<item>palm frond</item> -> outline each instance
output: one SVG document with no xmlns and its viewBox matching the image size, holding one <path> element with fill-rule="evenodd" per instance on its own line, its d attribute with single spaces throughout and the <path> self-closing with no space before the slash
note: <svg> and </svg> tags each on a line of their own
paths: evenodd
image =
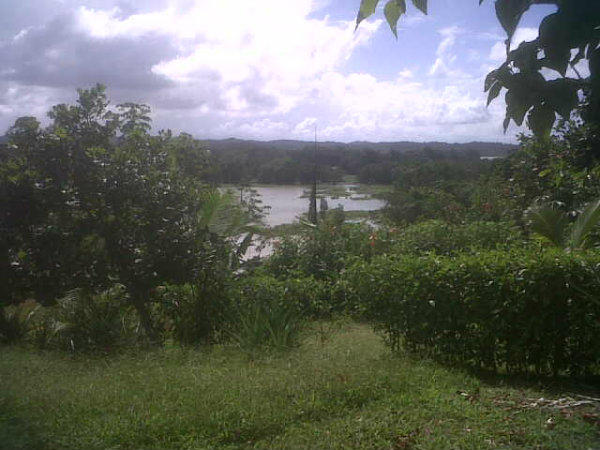
<svg viewBox="0 0 600 450">
<path fill-rule="evenodd" d="M 223 203 L 223 195 L 219 191 L 215 189 L 215 190 L 205 193 L 203 198 L 202 207 L 199 213 L 199 225 L 202 227 L 209 228 L 210 229 L 213 224 L 216 217 L 217 212 Z"/>
<path fill-rule="evenodd" d="M 600 221 L 600 198 L 589 203 L 584 210 L 579 216 L 574 224 L 569 237 L 569 248 L 574 249 L 578 248 L 583 249 L 587 248 L 591 242 L 590 237 L 591 233 Z"/>
<path fill-rule="evenodd" d="M 566 214 L 556 209 L 546 206 L 540 206 L 527 211 L 527 218 L 529 219 L 532 231 L 546 239 L 556 246 L 563 248 L 565 244 L 565 234 L 568 223 L 568 218 Z"/>
</svg>

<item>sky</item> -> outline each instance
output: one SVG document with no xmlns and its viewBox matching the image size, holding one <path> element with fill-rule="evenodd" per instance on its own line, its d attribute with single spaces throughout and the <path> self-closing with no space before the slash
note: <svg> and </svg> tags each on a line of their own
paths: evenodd
<svg viewBox="0 0 600 450">
<path fill-rule="evenodd" d="M 355 29 L 355 19 L 360 0 L 32 0 L 3 0 L 0 5 L 0 134 L 7 130 L 18 116 L 33 115 L 47 125 L 46 112 L 57 103 L 75 103 L 78 88 L 88 88 L 99 82 L 105 85 L 112 105 L 128 101 L 149 104 L 155 128 L 189 133 L 199 138 L 288 139 L 313 140 L 315 125 L 320 140 L 349 141 L 434 141 L 455 142 L 482 141 L 515 142 L 520 129 L 512 124 L 505 134 L 501 126 L 505 108 L 503 94 L 487 108 L 483 85 L 485 75 L 504 61 L 504 33 L 496 19 L 492 0 L 478 6 L 478 0 L 429 0 L 429 15 L 424 15 L 410 4 L 398 27 L 397 40 L 382 17 L 383 0 L 377 13 Z M 539 21 L 552 10 L 545 6 L 536 6 L 524 16 L 513 43 L 536 38 Z"/>
</svg>

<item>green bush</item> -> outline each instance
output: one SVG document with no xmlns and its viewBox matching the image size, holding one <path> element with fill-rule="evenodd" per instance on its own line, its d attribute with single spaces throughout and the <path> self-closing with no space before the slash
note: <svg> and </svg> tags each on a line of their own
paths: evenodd
<svg viewBox="0 0 600 450">
<path fill-rule="evenodd" d="M 158 310 L 159 317 L 158 321 L 162 323 L 162 327 L 170 337 L 179 343 L 184 345 L 214 342 L 219 339 L 218 333 L 229 303 L 224 287 L 216 278 L 199 284 L 168 285 L 159 289 L 160 300 Z"/>
<path fill-rule="evenodd" d="M 343 224 L 335 225 L 323 221 L 318 227 L 308 229 L 299 235 L 284 237 L 275 247 L 273 254 L 265 263 L 264 270 L 269 274 L 279 278 L 300 277 L 313 277 L 320 280 L 327 279 L 337 279 L 339 274 L 346 266 L 346 259 L 354 256 L 369 260 L 374 255 L 383 253 L 390 248 L 391 241 L 388 230 L 374 230 L 365 224 Z"/>
<path fill-rule="evenodd" d="M 359 262 L 345 273 L 349 294 L 362 309 L 366 317 L 385 333 L 391 347 L 423 351 L 447 361 L 465 363 L 491 369 L 503 368 L 511 372 L 562 373 L 600 373 L 600 303 L 597 298 L 600 293 L 600 255 L 596 253 L 570 254 L 560 251 L 546 251 L 542 253 L 522 250 L 510 252 L 494 251 L 451 257 L 426 256 L 417 258 L 408 256 L 376 257 L 371 263 Z"/>
<path fill-rule="evenodd" d="M 110 352 L 119 347 L 129 345 L 137 338 L 136 334 L 139 328 L 139 321 L 127 300 L 125 291 L 122 286 L 118 285 L 99 294 L 94 294 L 80 289 L 74 290 L 58 300 L 55 306 L 44 307 L 37 316 L 32 327 L 31 341 L 38 346 L 43 347 L 58 348 L 78 352 Z"/>
<path fill-rule="evenodd" d="M 396 238 L 397 244 L 393 247 L 396 253 L 418 254 L 432 251 L 441 255 L 449 255 L 468 250 L 494 249 L 498 247 L 506 249 L 523 244 L 525 240 L 519 230 L 509 222 L 471 222 L 460 225 L 455 225 L 439 220 L 430 220 L 411 225 L 399 231 Z"/>
<path fill-rule="evenodd" d="M 300 333 L 304 325 L 304 320 L 301 313 L 302 309 L 298 301 L 290 301 L 288 293 L 283 282 L 270 277 L 249 277 L 239 282 L 229 293 L 235 301 L 229 314 L 230 322 L 230 335 L 241 348 L 250 351 L 261 349 L 285 350 L 298 345 Z"/>
<path fill-rule="evenodd" d="M 34 301 L 26 301 L 21 303 L 0 308 L 0 343 L 4 343 L 11 344 L 19 342 L 25 339 L 30 329 L 33 316 L 41 306 Z"/>
<path fill-rule="evenodd" d="M 386 196 L 387 204 L 383 211 L 386 218 L 393 223 L 413 223 L 419 221 L 430 219 L 441 219 L 450 222 L 456 223 L 463 219 L 465 215 L 465 206 L 456 195 L 447 191 L 441 189 L 430 187 L 418 187 L 406 189 L 396 187 L 394 191 L 390 193 Z"/>
</svg>

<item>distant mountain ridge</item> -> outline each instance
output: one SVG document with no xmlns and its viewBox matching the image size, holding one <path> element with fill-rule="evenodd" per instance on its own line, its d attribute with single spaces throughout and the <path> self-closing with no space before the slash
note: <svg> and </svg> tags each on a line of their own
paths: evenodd
<svg viewBox="0 0 600 450">
<path fill-rule="evenodd" d="M 477 141 L 465 143 L 423 142 L 400 141 L 396 142 L 378 142 L 358 141 L 347 143 L 326 141 L 318 143 L 319 148 L 337 148 L 351 150 L 372 150 L 380 152 L 398 151 L 402 153 L 427 149 L 444 152 L 451 151 L 465 152 L 476 151 L 481 156 L 506 156 L 517 149 L 519 145 L 490 142 L 481 142 Z M 215 151 L 262 149 L 300 150 L 309 146 L 313 146 L 315 142 L 295 140 L 274 140 L 268 141 L 248 140 L 233 138 L 219 140 L 211 139 L 206 140 L 200 139 L 200 141 L 205 143 L 210 150 Z"/>
<path fill-rule="evenodd" d="M 503 157 L 516 150 L 518 145 L 493 142 L 484 142 L 476 141 L 465 143 L 450 143 L 434 141 L 428 142 L 414 142 L 410 141 L 384 142 L 357 141 L 346 143 L 331 141 L 318 142 L 319 148 L 326 148 L 330 149 L 337 148 L 348 150 L 372 150 L 380 152 L 398 151 L 402 153 L 427 149 L 445 152 L 455 150 L 459 152 L 476 151 L 482 156 L 498 156 Z M 206 144 L 209 149 L 215 151 L 261 149 L 299 150 L 315 144 L 311 141 L 289 140 L 273 140 L 269 141 L 249 140 L 233 138 L 225 139 L 197 139 Z M 7 142 L 9 137 L 0 135 L 0 144 Z"/>
</svg>

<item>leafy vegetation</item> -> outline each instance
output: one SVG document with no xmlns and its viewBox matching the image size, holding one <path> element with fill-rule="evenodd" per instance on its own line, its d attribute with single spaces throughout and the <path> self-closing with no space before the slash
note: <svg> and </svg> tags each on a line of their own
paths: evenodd
<svg viewBox="0 0 600 450">
<path fill-rule="evenodd" d="M 395 254 L 420 255 L 430 252 L 440 255 L 453 255 L 491 249 L 503 249 L 507 250 L 511 248 L 525 246 L 526 242 L 521 232 L 512 224 L 508 222 L 493 222 L 475 221 L 456 225 L 440 220 L 429 220 L 408 226 L 398 231 L 395 237 L 395 244 L 392 249 Z"/>
<path fill-rule="evenodd" d="M 532 231 L 544 237 L 554 245 L 558 247 L 563 247 L 569 250 L 584 249 L 589 247 L 594 244 L 597 239 L 593 233 L 600 220 L 600 200 L 593 201 L 584 209 L 571 226 L 568 233 L 567 230 L 569 223 L 569 217 L 564 213 L 550 207 L 544 206 L 534 208 L 528 211 L 528 216 L 531 221 L 531 225 Z"/>
<path fill-rule="evenodd" d="M 185 135 L 174 137 L 167 131 L 152 137 L 148 132 L 150 126 L 146 106 L 130 104 L 118 105 L 117 112 L 109 110 L 104 87 L 99 85 L 89 90 L 80 90 L 78 105 L 56 105 L 49 114 L 53 124 L 43 130 L 34 118 L 19 118 L 9 132 L 10 142 L 3 150 L 3 162 L 0 175 L 2 219 L 2 278 L 10 281 L 2 294 L 4 301 L 32 297 L 43 303 L 50 303 L 74 289 L 104 290 L 119 282 L 127 288 L 127 300 L 137 311 L 143 327 L 150 340 L 158 340 L 158 333 L 149 311 L 152 290 L 164 282 L 178 283 L 190 280 L 203 270 L 213 267 L 226 257 L 226 244 L 202 222 L 200 213 L 212 188 L 202 184 L 200 177 L 206 164 L 205 154 L 197 148 L 197 142 Z M 184 159 L 186 169 L 178 169 Z"/>
<path fill-rule="evenodd" d="M 0 148 L 1 273 L 6 281 L 0 288 L 0 377 L 0 448 L 231 448 L 348 447 L 383 448 L 484 448 L 490 446 L 568 448 L 593 444 L 597 432 L 570 408 L 567 417 L 531 407 L 529 398 L 550 393 L 517 391 L 514 374 L 595 379 L 600 373 L 598 294 L 600 290 L 598 236 L 600 184 L 595 128 L 583 118 L 562 122 L 550 138 L 521 137 L 521 148 L 502 160 L 483 161 L 472 151 L 458 156 L 427 149 L 407 155 L 392 151 L 322 152 L 326 165 L 365 182 L 394 183 L 369 187 L 387 200 L 377 225 L 346 222 L 350 215 L 339 208 L 321 210 L 315 220 L 268 229 L 262 221 L 267 209 L 248 182 L 273 153 L 267 152 L 230 179 L 240 183 L 235 189 L 217 186 L 227 161 L 243 164 L 243 150 L 225 156 L 211 153 L 189 135 L 150 134 L 149 107 L 129 103 L 110 108 L 103 86 L 80 91 L 78 104 L 53 107 L 47 129 L 32 117 L 19 118 L 9 132 L 10 143 Z M 248 260 L 244 255 L 260 233 L 268 236 L 274 249 L 268 259 Z M 467 375 L 463 368 L 493 372 L 510 388 L 484 384 L 482 375 Z M 312 187 L 312 205 L 319 195 L 348 195 L 344 187 Z M 393 354 L 368 329 L 369 324 L 382 333 Z M 298 148 L 293 158 L 301 162 L 308 153 Z M 592 410 L 585 418 L 598 421 Z"/>
<path fill-rule="evenodd" d="M 571 113 L 576 111 L 582 98 L 582 114 L 587 122 L 597 127 L 600 123 L 600 37 L 600 4 L 593 0 L 543 0 L 496 0 L 494 4 L 498 21 L 506 33 L 506 61 L 486 76 L 484 88 L 488 95 L 488 105 L 505 89 L 506 114 L 504 124 L 505 131 L 511 120 L 521 126 L 526 116 L 529 128 L 538 136 L 548 136 L 556 120 L 556 114 L 566 120 L 570 119 Z M 538 37 L 531 41 L 523 42 L 515 49 L 511 49 L 511 41 L 523 15 L 532 5 L 541 3 L 555 5 L 556 11 L 546 16 L 540 23 Z M 384 15 L 393 33 L 397 36 L 397 22 L 406 9 L 406 0 L 388 0 L 384 9 Z M 361 21 L 375 13 L 379 0 L 361 0 L 356 22 L 357 28 Z M 579 61 L 588 61 L 589 77 L 582 77 L 577 69 Z M 426 15 L 428 0 L 412 0 L 413 5 Z M 558 76 L 547 77 L 543 75 L 542 70 L 550 70 Z"/>
<path fill-rule="evenodd" d="M 504 156 L 515 149 L 514 145 L 481 143 L 456 144 L 392 142 L 379 144 L 359 143 L 346 144 L 336 143 L 319 143 L 316 158 L 318 182 L 342 182 L 350 175 L 362 183 L 377 184 L 392 184 L 398 166 L 405 163 L 427 161 L 476 161 L 481 156 Z M 214 183 L 237 184 L 257 183 L 278 184 L 310 184 L 313 179 L 315 161 L 314 146 L 305 142 L 293 141 L 296 145 L 286 142 L 261 142 L 231 140 L 207 142 L 210 149 L 210 168 L 207 172 L 207 179 Z"/>
<path fill-rule="evenodd" d="M 600 365 L 600 349 L 597 342 L 599 310 L 596 295 L 599 289 L 598 269 L 600 261 L 597 255 L 578 256 L 552 252 L 483 252 L 451 258 L 434 256 L 422 257 L 377 257 L 370 263 L 356 264 L 346 274 L 350 291 L 369 319 L 373 320 L 385 333 L 392 347 L 425 351 L 447 361 L 460 362 L 495 370 L 501 368 L 511 371 L 556 374 L 565 371 L 575 374 L 597 372 Z"/>
</svg>

